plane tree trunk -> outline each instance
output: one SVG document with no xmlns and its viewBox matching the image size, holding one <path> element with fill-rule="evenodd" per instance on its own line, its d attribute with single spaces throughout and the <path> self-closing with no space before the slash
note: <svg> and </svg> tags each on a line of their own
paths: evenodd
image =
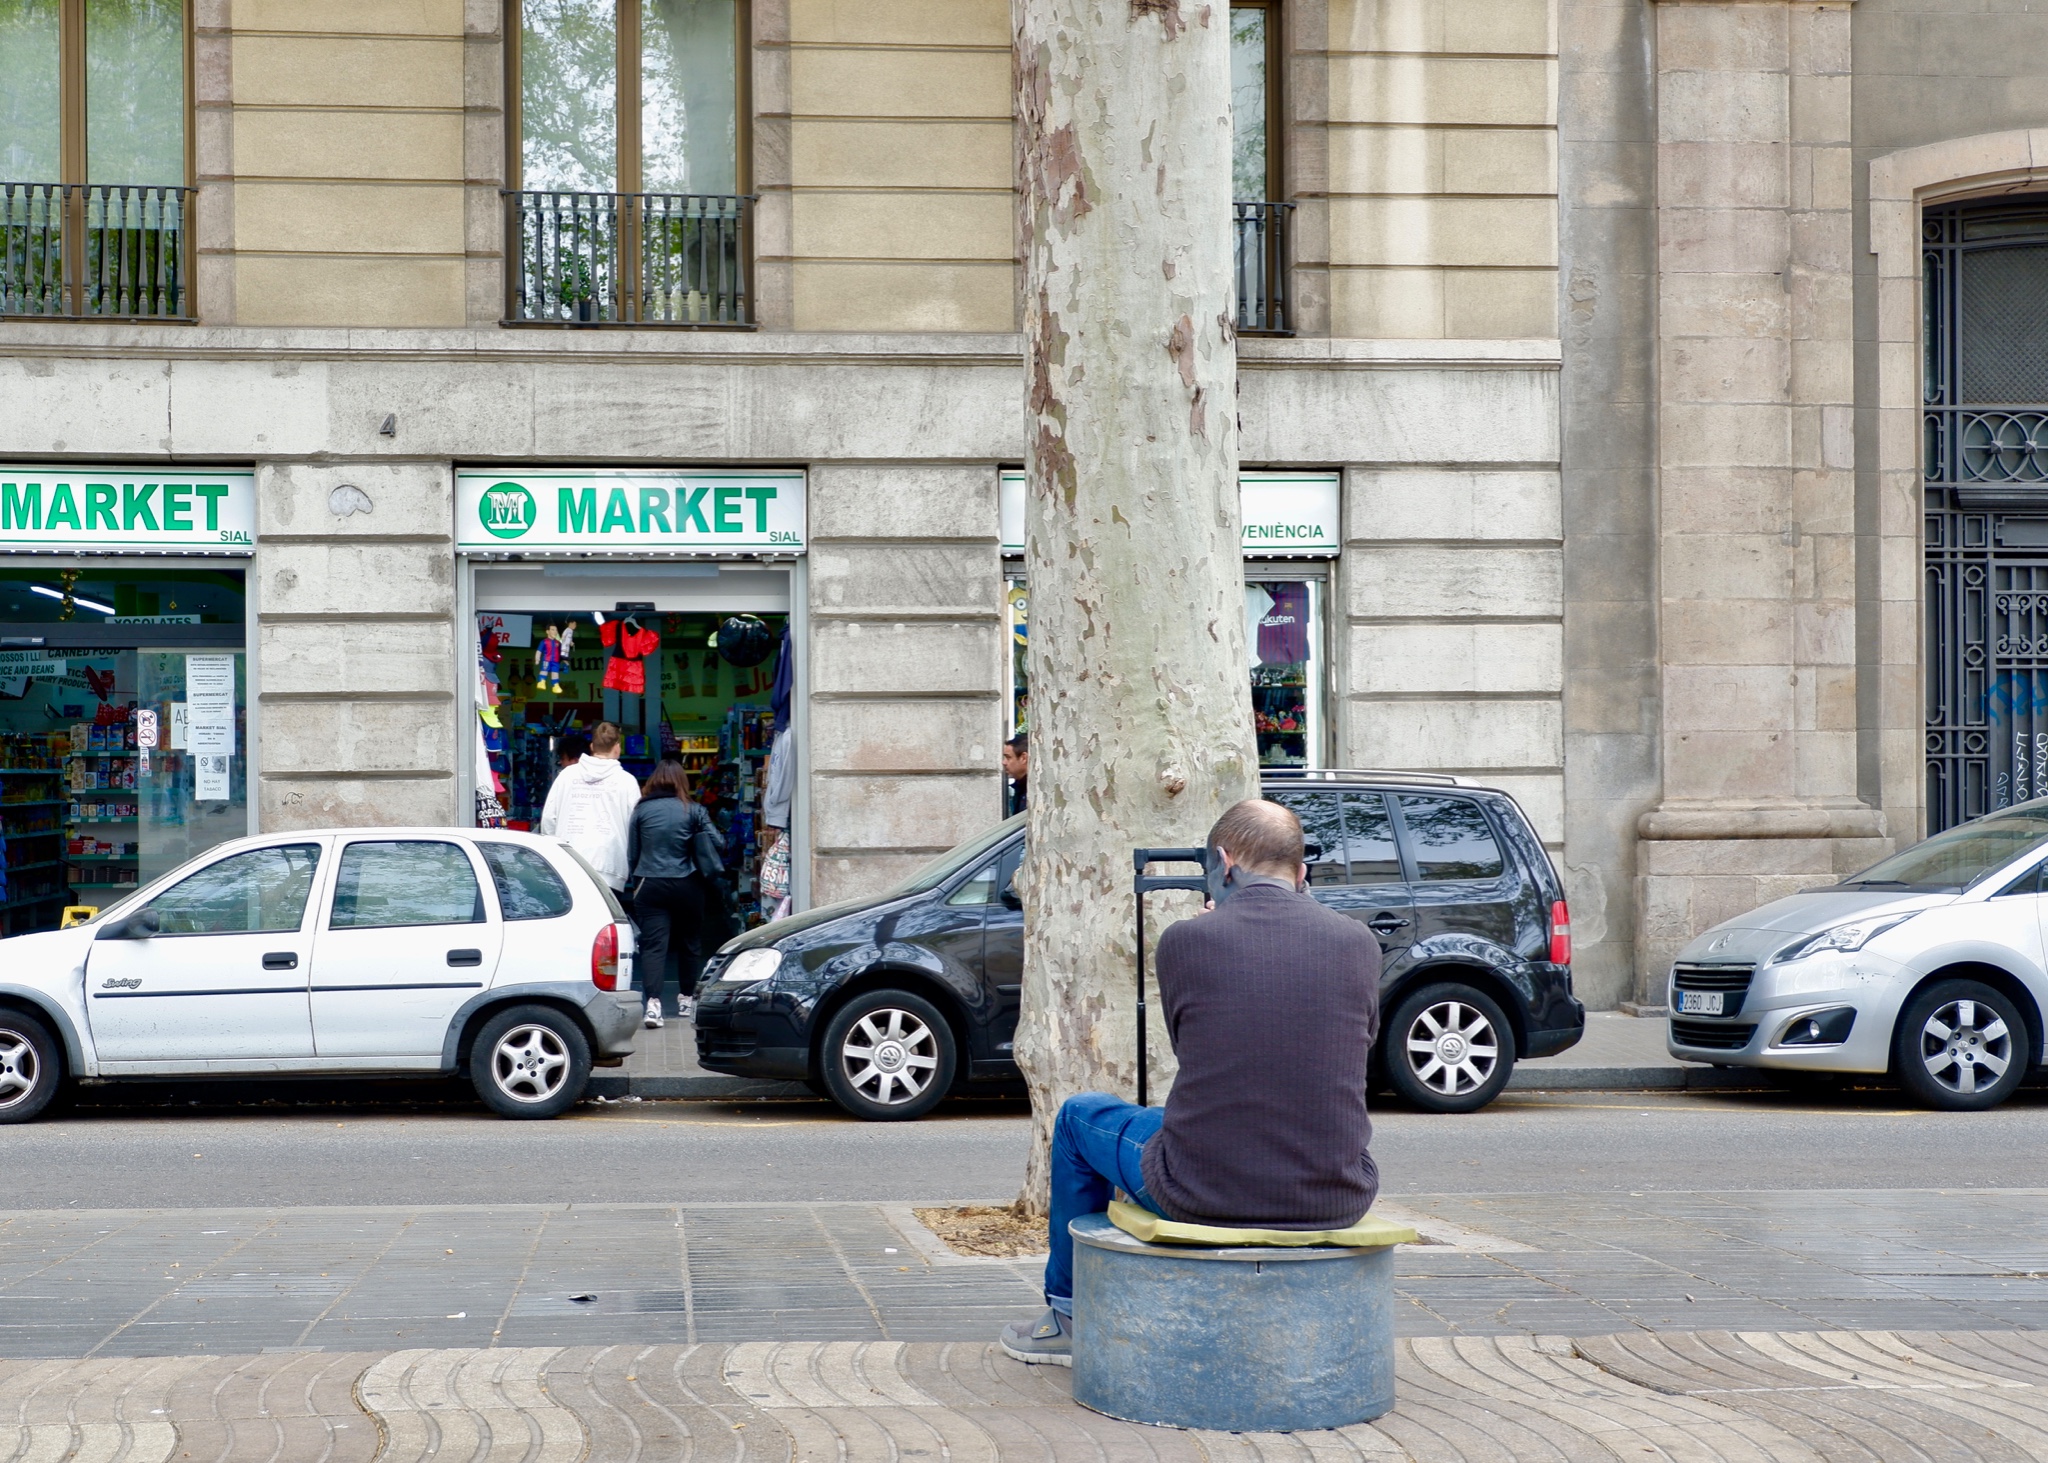
<svg viewBox="0 0 2048 1463">
<path fill-rule="evenodd" d="M 1025 308 L 1031 799 L 1023 889 L 1026 935 L 1018 1059 L 1031 1090 L 1035 1138 L 1022 1204 L 1044 1207 L 1049 1124 L 1064 1098 L 1087 1089 L 1135 1096 L 1132 851 L 1136 846 L 1198 843 L 1224 807 L 1256 792 L 1256 757 L 1246 665 L 1237 446 L 1227 0 L 1013 0 L 1022 224 L 1026 239 Z M 1148 1025 L 1155 1103 L 1170 1080 L 1173 1062 L 1155 1000 Z M 1172 896 L 1178 915 L 1194 909 L 1193 896 Z"/>
</svg>

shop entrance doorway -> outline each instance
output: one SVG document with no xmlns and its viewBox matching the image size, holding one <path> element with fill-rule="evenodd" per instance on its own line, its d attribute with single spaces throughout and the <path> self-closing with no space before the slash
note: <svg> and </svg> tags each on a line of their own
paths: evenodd
<svg viewBox="0 0 2048 1463">
<path fill-rule="evenodd" d="M 244 573 L 240 568 L 174 567 L 81 559 L 0 563 L 0 849 L 0 935 L 56 928 L 67 905 L 97 908 L 215 845 L 250 833 Z"/>
<path fill-rule="evenodd" d="M 625 732 L 623 765 L 643 781 L 665 755 L 683 761 L 694 798 L 705 806 L 724 837 L 725 865 L 719 876 L 730 908 L 744 928 L 773 914 L 760 892 L 760 866 L 782 828 L 770 825 L 766 801 L 775 736 L 777 678 L 795 652 L 790 637 L 790 572 L 780 568 L 702 563 L 479 565 L 474 579 L 479 666 L 476 789 L 481 807 L 494 786 L 507 826 L 537 829 L 564 739 L 610 720 Z M 783 739 L 784 755 L 795 757 L 796 737 Z"/>
</svg>

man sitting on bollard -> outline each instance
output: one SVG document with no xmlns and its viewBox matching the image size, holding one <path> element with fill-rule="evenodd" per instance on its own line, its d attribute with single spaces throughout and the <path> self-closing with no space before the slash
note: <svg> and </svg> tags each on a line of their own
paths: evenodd
<svg viewBox="0 0 2048 1463">
<path fill-rule="evenodd" d="M 1302 828 L 1294 813 L 1276 803 L 1250 798 L 1226 810 L 1208 836 L 1225 869 L 1224 895 L 1203 914 L 1170 926 L 1158 942 L 1158 988 L 1179 1070 L 1164 1108 L 1143 1108 L 1104 1093 L 1079 1094 L 1063 1103 L 1052 1128 L 1049 1256 L 1044 1282 L 1048 1311 L 1035 1323 L 1011 1323 L 1001 1335 L 1003 1351 L 1024 1362 L 1071 1365 L 1073 1259 L 1070 1220 L 1106 1209 L 1113 1188 L 1166 1219 L 1203 1225 L 1316 1230 L 1348 1227 L 1363 1217 L 1378 1192 L 1366 1102 L 1368 1056 L 1377 1033 L 1380 950 L 1371 930 L 1308 897 Z"/>
</svg>

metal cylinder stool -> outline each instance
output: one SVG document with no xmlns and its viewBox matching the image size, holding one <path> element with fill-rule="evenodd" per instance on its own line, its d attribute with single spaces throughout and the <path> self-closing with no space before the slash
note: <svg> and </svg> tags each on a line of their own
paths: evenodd
<svg viewBox="0 0 2048 1463">
<path fill-rule="evenodd" d="M 1251 1245 L 1211 1248 L 1142 1242 L 1098 1213 L 1073 1220 L 1069 1227 L 1075 1243 L 1073 1394 L 1076 1401 L 1106 1415 L 1141 1423 L 1239 1432 L 1325 1429 L 1363 1422 L 1384 1414 L 1394 1405 L 1393 1245 L 1286 1247 Z"/>
</svg>

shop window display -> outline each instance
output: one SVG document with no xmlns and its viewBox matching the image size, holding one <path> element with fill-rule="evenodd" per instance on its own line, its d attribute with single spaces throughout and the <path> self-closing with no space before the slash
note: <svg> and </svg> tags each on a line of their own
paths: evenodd
<svg viewBox="0 0 2048 1463">
<path fill-rule="evenodd" d="M 0 932 L 9 935 L 58 926 L 67 906 L 96 907 L 224 840 L 248 833 L 246 695 L 241 571 L 80 566 L 0 567 L 0 849 Z"/>
<path fill-rule="evenodd" d="M 537 827 L 554 774 L 556 746 L 570 732 L 588 733 L 601 720 L 613 721 L 624 732 L 623 766 L 644 781 L 662 755 L 677 755 L 689 771 L 692 794 L 707 809 L 725 839 L 724 887 L 731 907 L 745 926 L 761 921 L 760 871 L 778 831 L 761 816 L 768 782 L 777 671 L 788 651 L 786 614 L 660 613 L 647 605 L 621 604 L 584 613 L 490 612 L 478 616 L 478 821 L 525 829 Z"/>
<path fill-rule="evenodd" d="M 1320 580 L 1250 580 L 1245 587 L 1245 632 L 1250 661 L 1254 723 L 1260 767 L 1315 767 L 1320 739 L 1318 664 L 1313 650 L 1317 636 Z"/>
</svg>

